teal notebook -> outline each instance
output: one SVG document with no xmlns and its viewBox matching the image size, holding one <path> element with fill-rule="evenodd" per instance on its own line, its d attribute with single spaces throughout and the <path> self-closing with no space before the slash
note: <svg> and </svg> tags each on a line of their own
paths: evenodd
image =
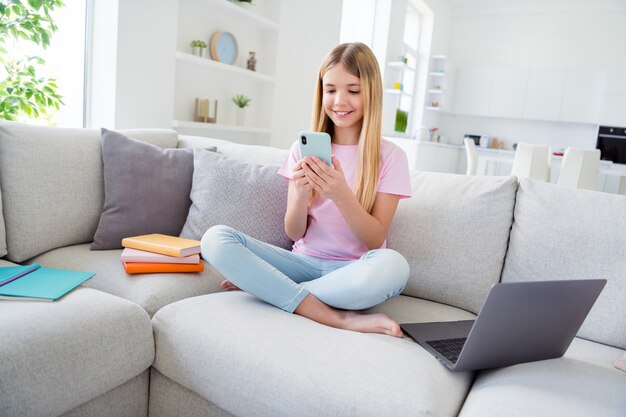
<svg viewBox="0 0 626 417">
<path fill-rule="evenodd" d="M 26 300 L 55 301 L 89 279 L 93 277 L 96 273 L 54 269 L 41 267 L 37 264 L 32 265 L 0 268 L 0 299 L 21 301 Z"/>
</svg>

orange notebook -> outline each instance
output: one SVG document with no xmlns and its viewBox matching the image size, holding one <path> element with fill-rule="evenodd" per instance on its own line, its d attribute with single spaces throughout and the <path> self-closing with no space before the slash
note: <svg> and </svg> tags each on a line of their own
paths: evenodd
<svg viewBox="0 0 626 417">
<path fill-rule="evenodd" d="M 138 236 L 124 238 L 121 243 L 125 247 L 177 257 L 182 257 L 200 253 L 200 241 L 161 234 L 149 234 Z"/>
<path fill-rule="evenodd" d="M 181 272 L 202 272 L 204 269 L 204 263 L 202 262 L 195 264 L 179 264 L 157 263 L 129 262 L 123 262 L 126 273 L 131 274 L 158 273 Z"/>
</svg>

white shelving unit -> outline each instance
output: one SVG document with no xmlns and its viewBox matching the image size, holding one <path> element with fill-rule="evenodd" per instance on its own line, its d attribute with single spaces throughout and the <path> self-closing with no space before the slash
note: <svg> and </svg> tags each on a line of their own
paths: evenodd
<svg viewBox="0 0 626 417">
<path fill-rule="evenodd" d="M 199 65 L 220 70 L 221 71 L 229 72 L 241 75 L 262 81 L 274 83 L 275 78 L 272 76 L 253 71 L 231 65 L 226 64 L 207 58 L 201 57 L 184 52 L 176 52 L 176 59 L 181 62 L 189 63 L 195 65 Z"/>
<path fill-rule="evenodd" d="M 268 128 L 261 128 L 241 126 L 218 124 L 207 123 L 187 121 L 183 121 L 173 120 L 173 127 L 176 128 L 197 129 L 215 132 L 223 131 L 234 132 L 251 133 L 268 134 L 272 131 Z"/>
<path fill-rule="evenodd" d="M 445 96 L 447 65 L 447 57 L 444 55 L 432 55 L 430 62 L 430 70 L 428 74 L 427 99 L 425 109 L 432 111 L 440 111 L 443 109 Z"/>
<path fill-rule="evenodd" d="M 268 144 L 271 127 L 276 65 L 276 54 L 279 28 L 280 0 L 266 0 L 254 3 L 251 10 L 226 0 L 179 0 L 177 50 L 175 54 L 176 70 L 172 127 L 183 134 L 220 138 L 245 143 Z M 227 64 L 191 54 L 190 42 L 195 39 L 204 40 L 208 45 L 213 34 L 219 31 L 231 32 L 236 39 L 238 46 L 238 57 L 233 65 Z M 214 104 L 217 100 L 217 123 L 195 122 L 195 98 L 210 99 L 210 117 L 214 116 Z M 245 109 L 245 122 L 242 126 L 236 123 L 236 107 L 231 98 L 238 94 L 243 94 L 251 98 L 251 105 Z M 248 70 L 246 66 L 249 51 L 255 51 L 257 60 L 256 71 Z"/>
<path fill-rule="evenodd" d="M 388 132 L 393 132 L 395 123 L 396 110 L 401 110 L 410 113 L 413 107 L 413 91 L 412 86 L 414 85 L 415 73 L 415 68 L 401 59 L 400 61 L 391 61 L 386 64 L 387 70 L 385 76 L 385 84 L 387 88 L 384 91 L 385 95 L 384 102 L 387 107 L 387 115 L 383 120 L 383 131 Z"/>
</svg>

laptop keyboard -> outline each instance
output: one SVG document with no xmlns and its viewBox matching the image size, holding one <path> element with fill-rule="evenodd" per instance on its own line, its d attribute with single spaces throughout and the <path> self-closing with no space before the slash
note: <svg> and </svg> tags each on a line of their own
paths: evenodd
<svg viewBox="0 0 626 417">
<path fill-rule="evenodd" d="M 466 341 L 466 338 L 459 338 L 455 339 L 450 339 L 429 341 L 425 342 L 429 345 L 452 363 L 456 363 L 463 347 Z"/>
</svg>

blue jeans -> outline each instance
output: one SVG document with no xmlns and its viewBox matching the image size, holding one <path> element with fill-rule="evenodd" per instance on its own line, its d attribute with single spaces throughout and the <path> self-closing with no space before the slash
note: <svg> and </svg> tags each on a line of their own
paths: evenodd
<svg viewBox="0 0 626 417">
<path fill-rule="evenodd" d="M 409 275 L 409 265 L 402 255 L 392 249 L 382 249 L 370 250 L 357 260 L 340 261 L 317 258 L 295 253 L 257 240 L 226 226 L 213 226 L 203 236 L 201 245 L 203 258 L 240 289 L 288 312 L 293 312 L 308 294 L 312 294 L 326 304 L 339 309 L 354 310 L 367 309 L 401 293 L 405 286 Z"/>
</svg>

